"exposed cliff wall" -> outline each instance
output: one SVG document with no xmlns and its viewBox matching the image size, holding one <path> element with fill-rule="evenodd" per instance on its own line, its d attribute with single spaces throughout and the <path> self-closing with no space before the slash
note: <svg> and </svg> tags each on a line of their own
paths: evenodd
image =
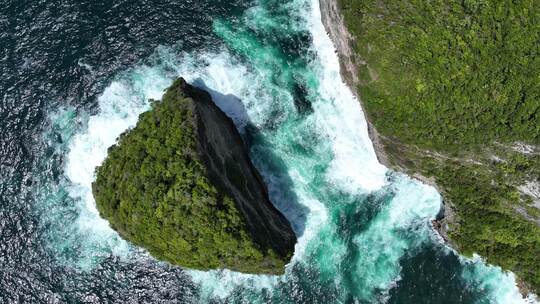
<svg viewBox="0 0 540 304">
<path fill-rule="evenodd" d="M 287 220 L 272 204 L 269 199 L 266 186 L 259 173 L 253 165 L 249 157 L 248 152 L 232 120 L 228 117 L 216 106 L 207 92 L 191 86 L 181 79 L 178 90 L 184 92 L 185 96 L 194 99 L 197 118 L 198 147 L 201 158 L 207 169 L 209 179 L 216 188 L 232 197 L 246 222 L 247 227 L 256 243 L 266 249 L 271 249 L 283 257 L 287 257 L 294 249 L 296 238 Z"/>
<path fill-rule="evenodd" d="M 338 0 L 319 0 L 322 22 L 335 47 L 340 60 L 342 78 L 351 89 L 361 104 L 363 102 L 355 89 L 359 82 L 358 71 L 359 66 L 365 63 L 355 53 L 352 47 L 355 38 L 350 34 L 345 25 L 342 15 L 338 6 Z M 364 106 L 364 113 L 367 122 L 369 134 L 373 144 L 379 162 L 388 167 L 391 166 L 384 148 L 381 137 L 370 120 L 367 112 Z"/>
</svg>

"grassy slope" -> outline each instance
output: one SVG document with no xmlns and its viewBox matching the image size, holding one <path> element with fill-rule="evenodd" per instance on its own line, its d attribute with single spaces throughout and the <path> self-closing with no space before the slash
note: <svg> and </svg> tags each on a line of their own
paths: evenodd
<svg viewBox="0 0 540 304">
<path fill-rule="evenodd" d="M 450 226 L 449 236 L 459 249 L 466 254 L 476 252 L 487 258 L 488 262 L 512 270 L 536 292 L 540 292 L 540 211 L 533 206 L 532 198 L 520 192 L 518 187 L 529 181 L 540 181 L 540 37 L 540 8 L 534 0 L 524 1 L 467 0 L 463 1 L 385 0 L 339 0 L 347 27 L 356 39 L 354 47 L 357 55 L 359 80 L 358 88 L 370 119 L 381 135 L 391 164 L 410 173 L 418 173 L 433 178 L 457 214 Z M 522 153 L 513 148 L 516 142 L 526 143 L 537 149 L 535 153 Z"/>
<path fill-rule="evenodd" d="M 151 254 L 160 259 L 189 268 L 202 269 L 227 268 L 247 273 L 282 273 L 286 262 L 271 252 L 262 252 L 251 239 L 240 214 L 231 198 L 217 190 L 208 180 L 206 170 L 197 153 L 194 129 L 193 102 L 175 93 L 174 84 L 166 93 L 161 102 L 155 100 L 152 110 L 141 114 L 135 128 L 127 131 L 120 136 L 118 144 L 109 148 L 107 159 L 96 170 L 97 176 L 93 189 L 98 209 L 103 217 L 109 220 L 112 227 L 128 240 L 149 250 Z"/>
</svg>

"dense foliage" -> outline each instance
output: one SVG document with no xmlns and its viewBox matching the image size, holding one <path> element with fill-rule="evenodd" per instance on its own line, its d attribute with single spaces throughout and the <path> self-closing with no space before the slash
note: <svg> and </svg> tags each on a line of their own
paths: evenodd
<svg viewBox="0 0 540 304">
<path fill-rule="evenodd" d="M 540 157 L 538 153 L 523 153 L 511 148 L 517 141 L 539 146 L 540 139 L 540 8 L 535 0 L 502 1 L 486 0 L 447 1 L 399 0 L 339 0 L 346 24 L 355 38 L 354 46 L 357 57 L 359 79 L 358 88 L 370 119 L 384 138 L 385 148 L 392 163 L 412 173 L 419 173 L 433 178 L 455 210 L 456 220 L 451 227 L 450 236 L 460 250 L 466 253 L 478 252 L 492 262 L 514 271 L 536 291 L 540 293 L 540 246 L 539 211 L 532 203 L 531 198 L 519 191 L 519 186 L 529 181 L 540 183 Z"/>
<path fill-rule="evenodd" d="M 206 170 L 199 157 L 196 144 L 194 102 L 178 93 L 176 82 L 165 94 L 162 101 L 154 101 L 151 110 L 140 115 L 137 126 L 119 136 L 118 144 L 109 148 L 107 160 L 96 170 L 97 177 L 92 187 L 99 212 L 121 236 L 149 250 L 151 254 L 159 258 L 188 268 L 203 269 L 225 268 L 252 273 L 282 273 L 285 262 L 279 258 L 271 251 L 263 253 L 252 240 L 246 228 L 245 223 L 232 198 L 218 191 L 209 181 Z"/>
<path fill-rule="evenodd" d="M 536 0 L 509 1 L 477 0 L 458 1 L 388 0 L 340 0 L 349 28 L 357 36 L 356 51 L 368 65 L 360 68 L 363 82 L 359 89 L 370 113 L 370 117 L 382 132 L 408 142 L 425 145 L 441 145 L 485 142 L 491 140 L 522 140 L 540 142 L 540 9 Z"/>
</svg>

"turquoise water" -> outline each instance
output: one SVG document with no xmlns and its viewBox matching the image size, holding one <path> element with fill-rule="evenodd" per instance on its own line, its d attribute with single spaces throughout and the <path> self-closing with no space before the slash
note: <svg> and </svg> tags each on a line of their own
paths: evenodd
<svg viewBox="0 0 540 304">
<path fill-rule="evenodd" d="M 277 1 L 261 0 L 234 18 L 215 18 L 212 22 L 213 33 L 221 43 L 216 47 L 191 51 L 173 46 L 158 46 L 145 64 L 139 64 L 115 75 L 97 98 L 98 108 L 92 111 L 80 110 L 68 105 L 50 111 L 48 127 L 42 135 L 55 154 L 64 154 L 61 173 L 53 185 L 46 179 L 37 184 L 41 214 L 48 214 L 42 223 L 47 229 L 45 245 L 59 264 L 87 279 L 84 284 L 101 277 L 95 274 L 106 268 L 105 276 L 123 275 L 124 268 L 141 267 L 148 273 L 173 273 L 183 279 L 169 281 L 167 288 L 184 290 L 185 298 L 168 300 L 181 302 L 266 303 L 527 303 L 518 292 L 513 275 L 483 263 L 479 256 L 471 260 L 459 256 L 443 244 L 430 225 L 441 209 L 441 198 L 434 188 L 387 169 L 379 164 L 367 132 L 367 125 L 359 103 L 340 78 L 338 58 L 321 22 L 318 2 L 314 0 Z M 251 157 L 267 182 L 272 201 L 289 219 L 299 239 L 294 256 L 284 276 L 245 275 L 225 270 L 204 272 L 179 269 L 157 262 L 140 248 L 135 248 L 120 238 L 97 213 L 90 188 L 95 167 L 105 158 L 107 149 L 122 132 L 136 123 L 138 114 L 148 109 L 148 99 L 158 99 L 173 79 L 183 75 L 189 82 L 209 90 L 217 104 L 234 120 L 250 149 Z"/>
</svg>

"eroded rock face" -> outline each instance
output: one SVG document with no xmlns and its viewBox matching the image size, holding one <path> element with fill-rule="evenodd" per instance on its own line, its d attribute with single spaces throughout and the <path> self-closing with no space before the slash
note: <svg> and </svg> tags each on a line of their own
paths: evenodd
<svg viewBox="0 0 540 304">
<path fill-rule="evenodd" d="M 277 253 L 283 256 L 290 254 L 294 249 L 296 238 L 287 220 L 272 204 L 269 199 L 266 187 L 260 175 L 249 158 L 247 149 L 232 120 L 223 113 L 214 103 L 208 93 L 192 86 L 180 79 L 181 91 L 194 100 L 196 109 L 199 150 L 200 156 L 206 166 L 211 182 L 219 189 L 234 198 L 238 208 L 245 218 L 248 229 L 257 243 L 265 248 L 272 249 Z"/>
<path fill-rule="evenodd" d="M 121 135 L 117 144 L 109 149 L 109 155 L 102 165 L 96 169 L 96 180 L 92 186 L 98 210 L 123 237 L 147 249 L 156 257 L 184 267 L 199 269 L 226 268 L 242 272 L 280 274 L 293 253 L 296 237 L 286 219 L 270 202 L 264 182 L 250 160 L 245 146 L 234 124 L 213 102 L 209 94 L 186 83 L 183 79 L 179 77 L 167 91 L 160 102 L 154 102 L 152 111 L 141 114 L 136 127 Z"/>
</svg>

